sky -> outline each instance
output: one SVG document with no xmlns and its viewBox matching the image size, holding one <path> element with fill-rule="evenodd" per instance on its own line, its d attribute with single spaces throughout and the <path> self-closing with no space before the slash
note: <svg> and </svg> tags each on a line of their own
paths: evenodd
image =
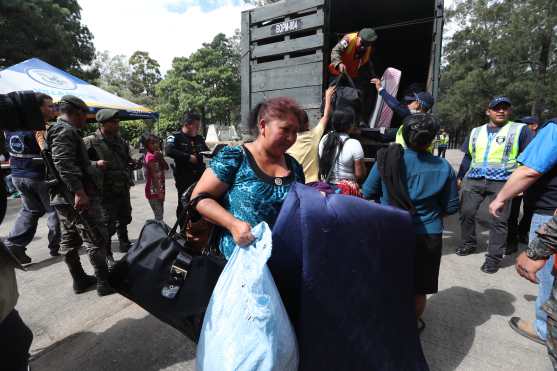
<svg viewBox="0 0 557 371">
<path fill-rule="evenodd" d="M 161 64 L 161 72 L 165 73 L 171 68 L 173 57 L 188 56 L 199 48 L 205 42 L 210 42 L 216 34 L 221 33 L 231 36 L 241 23 L 241 11 L 251 8 L 243 4 L 243 0 L 78 0 L 82 10 L 82 21 L 94 35 L 94 43 L 97 51 L 107 51 L 112 55 L 122 54 L 129 57 L 137 50 L 146 51 Z M 451 5 L 455 0 L 445 0 L 445 6 Z"/>
<path fill-rule="evenodd" d="M 163 73 L 170 69 L 174 57 L 188 56 L 202 46 L 202 43 L 211 41 L 215 35 L 222 32 L 229 36 L 233 35 L 235 29 L 240 29 L 241 19 L 241 11 L 249 8 L 240 0 L 78 0 L 82 10 L 82 21 L 93 34 L 96 51 L 107 51 L 112 55 L 122 54 L 129 57 L 137 50 L 146 51 L 159 62 Z"/>
</svg>

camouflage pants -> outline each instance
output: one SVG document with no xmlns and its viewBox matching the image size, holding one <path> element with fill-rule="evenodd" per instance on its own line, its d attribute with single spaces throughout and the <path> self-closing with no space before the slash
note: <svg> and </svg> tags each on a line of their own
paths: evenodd
<svg viewBox="0 0 557 371">
<path fill-rule="evenodd" d="M 543 306 L 544 311 L 548 314 L 547 323 L 547 339 L 546 343 L 548 351 L 549 356 L 553 366 L 554 370 L 557 370 L 557 280 L 554 281 L 551 297 Z"/>
<path fill-rule="evenodd" d="M 83 244 L 89 252 L 105 248 L 105 244 L 92 242 L 95 240 L 106 241 L 108 237 L 105 225 L 105 218 L 102 210 L 100 206 L 100 200 L 95 198 L 90 198 L 90 207 L 81 214 L 92 228 L 96 238 L 92 238 L 84 226 L 76 222 L 73 208 L 68 205 L 53 205 L 60 220 L 61 230 L 60 253 L 65 255 L 71 252 L 75 254 Z"/>
<path fill-rule="evenodd" d="M 127 235 L 127 225 L 131 223 L 132 219 L 132 209 L 129 190 L 128 191 L 115 194 L 111 194 L 103 196 L 102 207 L 106 218 L 105 221 L 109 238 L 117 232 L 119 237 L 123 234 Z"/>
</svg>

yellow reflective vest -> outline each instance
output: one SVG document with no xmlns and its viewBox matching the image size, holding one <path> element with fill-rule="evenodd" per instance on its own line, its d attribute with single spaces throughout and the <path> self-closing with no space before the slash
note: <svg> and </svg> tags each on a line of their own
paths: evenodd
<svg viewBox="0 0 557 371">
<path fill-rule="evenodd" d="M 449 143 L 449 136 L 446 134 L 440 134 L 439 137 L 439 145 L 443 146 L 447 146 Z"/>
<path fill-rule="evenodd" d="M 396 135 L 395 142 L 395 143 L 400 144 L 405 150 L 407 147 L 407 146 L 403 137 L 403 135 L 402 131 L 403 125 L 401 125 L 398 130 Z M 433 154 L 434 148 L 433 142 L 428 149 L 429 152 Z"/>
<path fill-rule="evenodd" d="M 518 166 L 517 159 L 519 152 L 519 140 L 520 134 L 525 124 L 512 122 L 508 122 L 495 134 L 489 135 L 488 130 L 488 124 L 473 129 L 470 136 L 469 145 L 469 150 L 472 160 L 470 173 L 481 169 L 485 171 L 500 171 L 508 174 L 515 170 Z"/>
</svg>

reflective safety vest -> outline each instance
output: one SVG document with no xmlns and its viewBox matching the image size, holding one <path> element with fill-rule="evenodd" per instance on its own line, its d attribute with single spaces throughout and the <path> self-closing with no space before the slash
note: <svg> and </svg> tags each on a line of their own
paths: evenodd
<svg viewBox="0 0 557 371">
<path fill-rule="evenodd" d="M 472 158 L 471 168 L 468 174 L 472 177 L 479 174 L 478 171 L 482 171 L 484 178 L 498 180 L 505 180 L 518 166 L 517 159 L 519 152 L 519 140 L 520 134 L 525 124 L 519 123 L 509 122 L 495 134 L 489 135 L 488 130 L 488 124 L 473 129 L 469 141 L 469 152 Z"/>
<path fill-rule="evenodd" d="M 395 143 L 400 144 L 405 150 L 407 147 L 405 140 L 404 141 L 402 130 L 403 126 L 400 126 L 397 132 L 395 140 Z M 428 149 L 428 152 L 433 153 L 434 149 L 434 147 L 433 142 Z"/>
<path fill-rule="evenodd" d="M 447 146 L 449 142 L 449 136 L 446 134 L 440 134 L 439 137 L 439 145 L 443 146 Z"/>
<path fill-rule="evenodd" d="M 356 57 L 358 38 L 358 33 L 351 33 L 345 37 L 348 38 L 349 44 L 342 57 L 342 63 L 346 66 L 346 70 L 349 76 L 353 78 L 358 77 L 360 67 L 361 67 L 368 63 L 370 59 L 371 55 L 372 48 L 370 47 L 367 48 L 365 54 L 360 58 Z M 337 76 L 341 73 L 336 69 L 336 66 L 331 63 L 329 66 L 329 71 L 333 76 Z"/>
</svg>

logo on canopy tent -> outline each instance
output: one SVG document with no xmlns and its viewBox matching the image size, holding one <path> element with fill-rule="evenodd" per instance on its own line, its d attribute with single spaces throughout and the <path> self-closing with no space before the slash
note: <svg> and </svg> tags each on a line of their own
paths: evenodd
<svg viewBox="0 0 557 371">
<path fill-rule="evenodd" d="M 35 81 L 43 85 L 54 88 L 65 90 L 75 90 L 77 87 L 75 83 L 66 77 L 56 72 L 38 68 L 33 68 L 26 71 L 27 75 Z"/>
</svg>

